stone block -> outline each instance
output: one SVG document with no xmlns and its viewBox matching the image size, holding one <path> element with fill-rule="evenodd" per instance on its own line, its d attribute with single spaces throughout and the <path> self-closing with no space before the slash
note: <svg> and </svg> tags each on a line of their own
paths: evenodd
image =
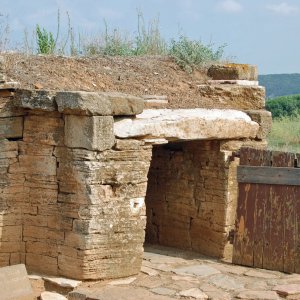
<svg viewBox="0 0 300 300">
<path fill-rule="evenodd" d="M 259 124 L 259 126 L 260 126 L 256 137 L 261 140 L 266 139 L 271 130 L 272 126 L 272 116 L 271 112 L 264 110 L 246 110 L 245 112 L 248 114 L 253 121 Z"/>
<path fill-rule="evenodd" d="M 51 257 L 44 255 L 40 255 L 31 253 L 27 253 L 26 256 L 26 265 L 28 269 L 29 270 L 33 272 L 40 272 L 49 275 L 57 275 L 58 271 L 58 269 L 57 258 Z"/>
<path fill-rule="evenodd" d="M 102 151 L 110 148 L 114 145 L 115 141 L 113 130 L 113 117 L 109 116 L 95 116 L 91 117 L 83 116 L 66 115 L 65 118 L 65 140 L 64 138 L 65 145 L 71 148 L 82 148 L 90 150 L 95 150 Z"/>
<path fill-rule="evenodd" d="M 56 111 L 57 107 L 55 101 L 55 97 L 56 93 L 55 91 L 39 90 L 28 90 L 20 89 L 22 90 L 17 90 L 15 95 L 14 102 L 15 106 L 21 108 L 29 109 L 33 110 L 52 111 Z"/>
<path fill-rule="evenodd" d="M 34 299 L 33 291 L 26 270 L 25 265 L 20 264 L 17 265 L 6 267 L 0 269 L 0 288 L 1 294 L 0 296 L 2 300 L 12 300 L 10 299 L 19 300 L 30 300 Z"/>
<path fill-rule="evenodd" d="M 260 86 L 255 87 L 253 86 L 229 85 L 210 85 L 204 84 L 202 85 L 198 85 L 199 100 L 194 103 L 193 107 L 218 108 L 227 109 L 249 110 L 252 109 L 256 110 L 264 108 L 265 104 L 265 88 Z"/>
<path fill-rule="evenodd" d="M 9 117 L 5 118 L 0 118 L 0 138 L 22 138 L 23 134 L 23 117 Z"/>
<path fill-rule="evenodd" d="M 257 81 L 258 79 L 258 74 L 257 67 L 252 65 L 244 64 L 239 64 L 229 63 L 227 64 L 216 64 L 211 66 L 208 70 L 207 75 L 213 79 L 216 80 L 244 80 Z"/>
<path fill-rule="evenodd" d="M 135 115 L 140 113 L 143 111 L 144 105 L 143 99 L 133 96 L 125 94 L 114 92 L 96 92 L 58 92 L 56 98 L 56 103 L 57 103 L 59 112 L 66 114 L 78 115 L 99 116 L 127 115 Z"/>
<path fill-rule="evenodd" d="M 50 145 L 63 145 L 63 138 L 64 122 L 62 118 L 54 117 L 53 118 L 50 113 L 45 115 L 30 115 L 25 117 L 24 126 L 24 142 L 29 143 L 43 144 Z"/>
<path fill-rule="evenodd" d="M 0 117 L 7 118 L 5 117 L 20 116 L 24 115 L 25 111 L 20 108 L 17 108 L 15 107 L 13 102 L 12 97 L 3 97 L 3 96 L 5 89 L 1 94 L 1 89 L 0 92 Z"/>
<path fill-rule="evenodd" d="M 56 174 L 56 158 L 51 156 L 40 156 L 37 160 L 37 156 L 25 155 L 20 155 L 19 158 L 19 162 L 16 163 L 12 165 L 10 165 L 9 172 L 12 173 L 36 174 L 55 176 Z"/>
<path fill-rule="evenodd" d="M 194 139 L 203 140 L 207 139 L 212 140 L 221 139 L 244 138 L 255 137 L 258 130 L 258 124 L 252 121 L 249 116 L 242 112 L 234 110 L 202 109 L 190 109 L 180 110 L 159 109 L 155 110 L 146 110 L 141 114 L 132 119 L 129 118 L 116 120 L 114 126 L 115 135 L 120 138 L 132 138 L 137 137 L 141 138 L 145 137 L 150 138 L 162 138 L 173 141 L 180 140 L 192 140 Z"/>
</svg>

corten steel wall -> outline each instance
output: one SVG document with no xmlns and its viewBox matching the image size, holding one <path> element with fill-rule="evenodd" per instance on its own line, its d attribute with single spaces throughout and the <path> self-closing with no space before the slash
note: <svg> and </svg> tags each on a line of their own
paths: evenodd
<svg viewBox="0 0 300 300">
<path fill-rule="evenodd" d="M 146 242 L 194 250 L 207 255 L 218 257 L 231 257 L 230 232 L 234 227 L 234 214 L 236 206 L 236 194 L 237 190 L 236 179 L 236 167 L 238 160 L 231 156 L 227 156 L 226 152 L 220 151 L 220 141 L 192 141 L 181 143 L 172 143 L 164 146 L 154 147 L 153 152 L 153 157 L 148 177 L 148 186 L 146 199 L 147 217 Z"/>
<path fill-rule="evenodd" d="M 287 272 L 300 272 L 299 240 L 300 208 L 300 155 L 291 153 L 265 151 L 247 148 L 241 149 L 241 165 L 238 170 L 239 192 L 236 225 L 236 231 L 234 243 L 233 262 L 237 264 Z"/>
</svg>

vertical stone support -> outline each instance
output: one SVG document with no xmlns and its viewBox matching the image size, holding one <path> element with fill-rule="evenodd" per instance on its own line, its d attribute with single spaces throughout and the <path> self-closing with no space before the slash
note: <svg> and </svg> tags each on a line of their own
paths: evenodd
<svg viewBox="0 0 300 300">
<path fill-rule="evenodd" d="M 16 174 L 10 171 L 18 161 L 18 140 L 22 139 L 23 133 L 23 117 L 24 113 L 22 110 L 14 108 L 12 104 L 12 100 L 14 96 L 14 90 L 8 85 L 4 84 L 5 80 L 4 67 L 4 62 L 2 57 L 0 57 L 0 266 L 6 266 L 10 264 L 16 264 L 24 261 L 24 257 L 21 257 L 21 253 L 24 252 L 24 244 L 22 241 L 22 214 L 25 204 L 28 200 L 24 187 L 25 178 L 23 174 Z"/>
<path fill-rule="evenodd" d="M 59 188 L 58 203 L 71 209 L 63 213 L 72 214 L 73 222 L 72 230 L 65 232 L 65 239 L 60 248 L 58 259 L 59 274 L 69 277 L 84 279 L 92 279 L 111 278 L 129 276 L 139 272 L 142 260 L 145 224 L 146 220 L 144 199 L 146 194 L 147 176 L 151 158 L 152 149 L 148 146 L 144 146 L 142 142 L 135 140 L 124 141 L 118 140 L 113 148 L 102 151 L 95 151 L 79 148 L 57 148 L 56 154 L 58 161 L 58 172 Z"/>
</svg>

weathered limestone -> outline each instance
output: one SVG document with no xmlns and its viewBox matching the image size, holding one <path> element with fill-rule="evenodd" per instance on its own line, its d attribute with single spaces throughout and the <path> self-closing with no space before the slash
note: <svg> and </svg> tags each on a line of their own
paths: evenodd
<svg viewBox="0 0 300 300">
<path fill-rule="evenodd" d="M 141 113 L 143 110 L 144 104 L 143 99 L 129 95 L 124 94 L 120 93 L 110 93 L 100 92 L 96 93 L 90 92 L 59 92 L 56 96 L 56 100 L 58 107 L 58 111 L 66 114 L 79 115 L 96 115 L 100 116 L 121 115 L 135 115 Z"/>
<path fill-rule="evenodd" d="M 133 119 L 128 118 L 115 121 L 114 129 L 115 135 L 120 138 L 144 137 L 149 138 L 163 138 L 169 140 L 183 140 L 226 139 L 247 138 L 255 137 L 257 133 L 258 127 L 257 123 L 251 121 L 250 117 L 240 111 L 228 110 L 209 110 L 205 109 L 181 110 L 170 110 L 163 109 L 159 110 L 145 110 L 142 114 L 138 115 Z"/>
<path fill-rule="evenodd" d="M 262 140 L 266 139 L 271 130 L 272 124 L 272 116 L 270 112 L 269 111 L 261 110 L 249 110 L 245 111 L 250 117 L 253 121 L 258 123 L 260 127 L 257 133 L 257 139 Z"/>
<path fill-rule="evenodd" d="M 71 148 L 82 148 L 90 150 L 95 150 L 102 151 L 111 148 L 114 144 L 113 121 L 113 117 L 109 116 L 94 116 L 92 117 L 84 116 L 66 115 L 65 118 L 65 140 L 64 138 L 65 145 Z"/>
<path fill-rule="evenodd" d="M 42 90 L 17 90 L 15 100 L 14 100 L 17 107 L 34 110 L 49 111 L 56 111 L 57 109 L 57 104 L 56 106 L 55 98 L 56 92 L 52 91 Z"/>
<path fill-rule="evenodd" d="M 0 138 L 21 138 L 23 134 L 23 117 L 9 117 L 7 118 L 1 118 L 0 121 Z"/>
<path fill-rule="evenodd" d="M 257 67 L 252 65 L 244 64 L 240 64 L 229 63 L 225 64 L 215 64 L 210 67 L 207 73 L 208 76 L 215 80 L 244 80 L 257 81 L 258 79 L 258 74 Z"/>
<path fill-rule="evenodd" d="M 192 106 L 189 108 L 200 107 L 210 108 L 227 109 L 232 109 L 245 110 L 249 109 L 256 110 L 263 109 L 265 105 L 265 88 L 260 86 L 246 86 L 226 84 L 222 85 L 217 84 L 215 85 L 203 85 L 198 85 L 199 99 L 197 102 L 193 102 Z M 201 103 L 207 103 L 204 107 Z"/>
</svg>

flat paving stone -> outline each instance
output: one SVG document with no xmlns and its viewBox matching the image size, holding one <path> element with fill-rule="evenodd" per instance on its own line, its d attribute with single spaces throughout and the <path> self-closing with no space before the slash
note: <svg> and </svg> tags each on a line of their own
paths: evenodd
<svg viewBox="0 0 300 300">
<path fill-rule="evenodd" d="M 156 288 L 149 290 L 153 293 L 166 296 L 171 296 L 176 294 L 176 290 L 171 289 L 163 287 L 160 287 Z"/>
<path fill-rule="evenodd" d="M 205 277 L 221 273 L 220 271 L 214 268 L 207 265 L 190 265 L 192 266 L 180 267 L 181 268 L 172 269 L 172 272 L 176 274 L 181 275 L 188 274 L 197 276 L 201 277 Z"/>
<path fill-rule="evenodd" d="M 233 265 L 227 264 L 212 264 L 212 266 L 222 272 L 234 274 L 238 275 L 242 275 L 249 270 L 248 268 L 240 266 Z"/>
<path fill-rule="evenodd" d="M 244 275 L 251 277 L 261 278 L 268 279 L 274 279 L 279 278 L 279 276 L 273 273 L 261 271 L 262 270 L 257 270 L 253 269 L 255 270 L 250 270 L 244 273 Z"/>
<path fill-rule="evenodd" d="M 240 299 L 249 300 L 253 299 L 258 300 L 276 300 L 280 299 L 293 300 L 300 300 L 300 274 L 285 274 L 277 271 L 273 271 L 236 266 L 231 266 L 227 261 L 226 263 L 205 257 L 200 257 L 190 252 L 169 248 L 162 249 L 161 245 L 157 250 L 153 247 L 154 253 L 146 254 L 146 260 L 143 260 L 142 269 L 140 273 L 134 277 L 129 278 L 137 278 L 132 282 L 127 278 L 119 280 L 112 280 L 109 282 L 118 282 L 122 284 L 110 285 L 108 281 L 101 281 L 93 284 L 84 282 L 68 295 L 68 300 L 80 300 L 84 299 L 95 300 L 135 300 L 139 299 L 156 300 L 192 300 L 201 299 L 218 300 L 227 300 Z M 154 251 L 160 251 L 159 253 L 166 253 L 169 255 L 158 254 Z"/>
<path fill-rule="evenodd" d="M 121 279 L 112 281 L 107 284 L 111 285 L 128 285 L 135 281 L 136 279 L 136 277 L 131 277 L 129 278 Z"/>
<path fill-rule="evenodd" d="M 182 297 L 186 297 L 196 299 L 205 300 L 209 298 L 205 293 L 198 288 L 190 288 L 192 289 L 184 290 L 178 293 L 179 296 Z"/>
<path fill-rule="evenodd" d="M 197 283 L 200 281 L 198 279 L 192 276 L 177 275 L 173 275 L 172 277 L 171 275 L 171 279 L 174 281 L 185 281 Z"/>
<path fill-rule="evenodd" d="M 87 288 L 72 292 L 68 294 L 68 300 L 80 300 L 84 299 L 95 300 L 138 300 L 142 299 L 149 300 L 173 300 L 175 299 L 168 296 L 154 294 L 147 290 L 137 287 L 132 287 L 110 286 L 105 286 L 107 287 L 95 289 L 91 288 Z"/>
<path fill-rule="evenodd" d="M 230 294 L 224 291 L 208 291 L 210 292 L 206 292 L 206 293 L 209 297 L 210 300 L 232 300 L 232 298 Z"/>
<path fill-rule="evenodd" d="M 279 300 L 280 298 L 275 291 L 244 291 L 237 295 L 238 300 L 239 299 L 248 300 Z"/>
<path fill-rule="evenodd" d="M 227 291 L 236 291 L 244 289 L 244 284 L 240 283 L 238 280 L 233 277 L 226 275 L 222 274 L 218 274 L 209 278 L 209 282 L 217 287 L 218 287 Z"/>
<path fill-rule="evenodd" d="M 46 292 L 42 292 L 40 298 L 42 300 L 68 300 L 67 298 L 60 294 L 52 292 L 44 291 Z"/>
<path fill-rule="evenodd" d="M 61 286 L 59 287 L 70 288 L 75 288 L 83 282 L 81 281 L 73 280 L 65 278 L 59 277 L 43 277 L 44 280 L 56 285 Z"/>
<path fill-rule="evenodd" d="M 150 276 L 155 276 L 159 274 L 159 272 L 153 269 L 146 266 L 142 266 L 141 268 L 141 272 L 146 274 Z"/>
<path fill-rule="evenodd" d="M 287 297 L 286 296 L 299 294 L 299 300 L 300 298 L 300 284 L 287 284 L 285 285 L 278 285 L 273 288 L 273 290 L 277 292 L 277 293 L 281 296 Z"/>
</svg>

